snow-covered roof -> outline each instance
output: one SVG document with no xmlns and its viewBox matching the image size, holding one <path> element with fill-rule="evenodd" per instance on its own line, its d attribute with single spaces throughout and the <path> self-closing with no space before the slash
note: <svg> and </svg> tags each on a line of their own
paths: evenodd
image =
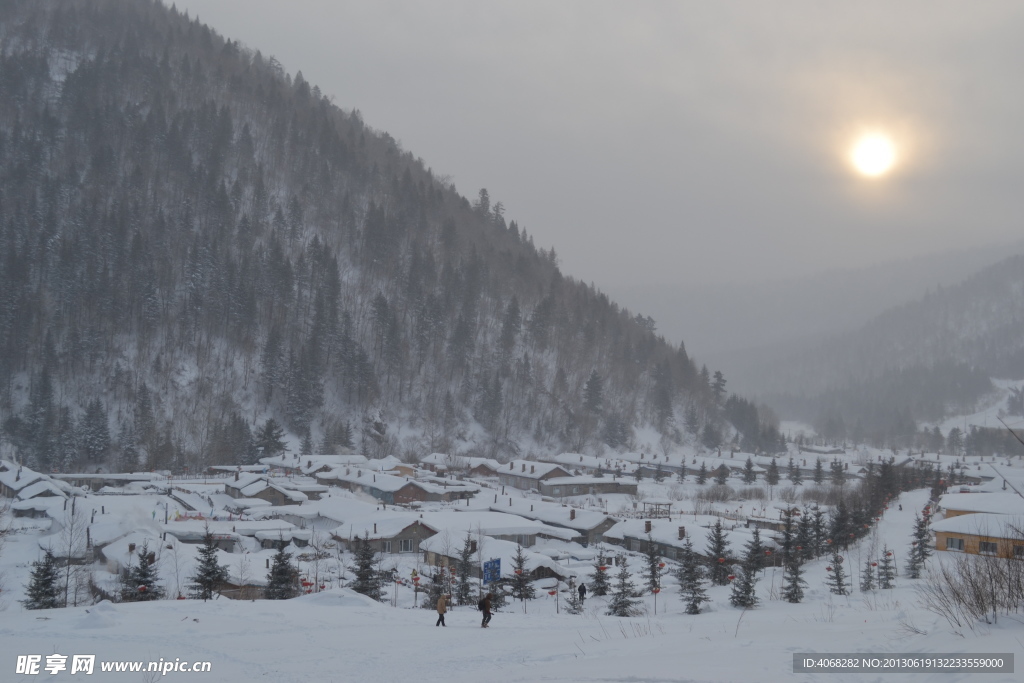
<svg viewBox="0 0 1024 683">
<path fill-rule="evenodd" d="M 455 455 L 439 453 L 433 453 L 421 459 L 421 464 L 426 464 L 449 469 L 470 469 L 479 466 L 484 466 L 496 471 L 501 470 L 501 464 L 495 459 L 470 456 Z"/>
<path fill-rule="evenodd" d="M 514 559 L 519 545 L 513 542 L 488 538 L 483 541 L 481 551 L 473 554 L 474 561 L 500 559 L 501 574 L 502 578 L 511 578 L 514 574 Z M 565 567 L 546 555 L 523 548 L 523 553 L 525 560 L 525 569 L 530 572 L 540 567 L 545 567 L 562 577 L 577 576 L 578 572 L 571 568 Z M 439 534 L 420 542 L 420 550 L 442 554 L 448 553 L 455 554 L 461 544 L 451 544 L 450 539 L 445 539 Z"/>
<path fill-rule="evenodd" d="M 49 495 L 58 497 L 62 499 L 66 498 L 65 493 L 53 482 L 46 479 L 42 479 L 23 488 L 18 492 L 17 497 L 20 500 L 28 500 L 36 497 Z"/>
<path fill-rule="evenodd" d="M 677 521 L 658 519 L 651 520 L 651 538 L 657 543 L 682 548 L 688 537 L 696 553 L 703 553 L 708 543 L 711 527 L 720 518 L 701 515 L 694 522 L 694 517 L 688 516 Z M 646 539 L 645 520 L 639 519 L 632 519 L 619 522 L 602 535 L 607 539 L 623 539 L 627 538 Z M 737 523 L 722 519 L 723 529 L 733 554 L 740 554 L 745 543 L 752 538 L 753 530 L 742 526 L 731 527 Z M 774 547 L 774 542 L 767 533 L 761 532 L 761 543 L 767 547 Z M 679 527 L 685 527 L 685 536 L 682 540 L 678 538 Z"/>
<path fill-rule="evenodd" d="M 362 538 L 375 539 L 392 538 L 411 525 L 420 524 L 435 532 L 440 530 L 420 517 L 418 513 L 396 511 L 390 511 L 372 513 L 347 520 L 330 533 L 339 538 L 347 539 Z"/>
<path fill-rule="evenodd" d="M 933 522 L 931 526 L 933 532 L 960 533 L 974 535 L 1004 538 L 1024 539 L 1024 515 L 1015 515 L 983 513 L 961 515 Z"/>
<path fill-rule="evenodd" d="M 333 454 L 331 455 L 283 455 L 261 458 L 260 463 L 273 467 L 289 469 L 296 469 L 306 474 L 320 470 L 324 467 L 357 466 L 366 466 L 369 461 L 364 455 L 351 455 Z"/>
<path fill-rule="evenodd" d="M 583 509 L 575 509 L 574 518 L 570 519 L 572 508 L 555 503 L 508 497 L 508 499 L 490 506 L 489 510 L 506 514 L 510 513 L 519 515 L 525 518 L 583 531 L 593 529 L 606 521 L 609 517 L 602 512 Z"/>
<path fill-rule="evenodd" d="M 574 530 L 560 527 L 555 527 L 542 522 L 517 515 L 491 511 L 451 509 L 423 513 L 425 522 L 441 532 L 448 531 L 451 536 L 458 538 L 464 537 L 467 532 L 475 533 L 479 532 L 489 536 L 541 535 L 568 541 L 578 536 Z"/>
<path fill-rule="evenodd" d="M 205 536 L 207 524 L 211 533 L 217 535 L 236 534 L 240 536 L 255 536 L 260 532 L 271 532 L 275 534 L 295 529 L 294 525 L 286 521 L 278 519 L 267 519 L 265 520 L 228 521 L 213 520 L 207 521 L 191 520 L 171 522 L 165 525 L 160 525 L 163 530 L 181 540 L 199 541 Z"/>
<path fill-rule="evenodd" d="M 13 491 L 19 491 L 36 482 L 46 479 L 46 476 L 29 469 L 13 463 L 8 463 L 8 469 L 0 472 L 0 482 Z"/>
<path fill-rule="evenodd" d="M 993 492 L 995 493 L 951 493 L 941 496 L 939 504 L 943 509 L 969 512 L 973 513 L 1020 514 L 1024 515 L 1024 498 L 1012 493 Z"/>
<path fill-rule="evenodd" d="M 565 470 L 562 466 L 554 463 L 522 460 L 513 460 L 497 469 L 498 474 L 507 473 L 507 474 L 530 479 L 539 479 L 557 469 Z"/>
</svg>

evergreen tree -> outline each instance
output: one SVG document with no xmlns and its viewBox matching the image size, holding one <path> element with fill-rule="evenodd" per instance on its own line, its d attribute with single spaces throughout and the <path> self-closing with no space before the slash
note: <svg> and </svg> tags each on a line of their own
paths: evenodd
<svg viewBox="0 0 1024 683">
<path fill-rule="evenodd" d="M 802 475 L 799 468 L 792 457 L 790 456 L 788 466 L 788 479 L 795 485 L 800 485 L 802 481 Z"/>
<path fill-rule="evenodd" d="M 665 479 L 665 474 L 663 466 L 661 462 L 658 462 L 655 469 L 654 478 L 655 482 L 660 483 Z"/>
<path fill-rule="evenodd" d="M 289 599 L 297 596 L 299 592 L 297 571 L 290 561 L 291 555 L 286 553 L 282 544 L 273 558 L 270 570 L 267 576 L 267 584 L 265 588 L 265 595 L 266 599 L 274 600 Z"/>
<path fill-rule="evenodd" d="M 811 516 L 806 508 L 803 511 L 797 524 L 795 540 L 797 548 L 796 549 L 802 561 L 806 562 L 814 557 L 814 549 L 815 543 L 813 535 L 813 529 Z"/>
<path fill-rule="evenodd" d="M 839 459 L 833 459 L 830 464 L 831 481 L 834 486 L 841 487 L 845 484 L 845 476 L 843 464 Z"/>
<path fill-rule="evenodd" d="M 691 541 L 687 538 L 684 543 L 677 572 L 677 579 L 679 583 L 681 596 L 686 604 L 686 614 L 700 614 L 702 604 L 710 601 L 703 584 L 704 572 L 698 556 L 693 549 Z"/>
<path fill-rule="evenodd" d="M 609 603 L 607 615 L 625 617 L 636 616 L 638 612 L 638 600 L 633 597 L 635 587 L 632 582 L 625 554 L 620 554 L 618 559 L 620 568 L 616 578 L 615 590 Z"/>
<path fill-rule="evenodd" d="M 368 534 L 364 534 L 364 539 L 355 539 L 355 564 L 353 568 L 354 576 L 350 586 L 355 591 L 378 601 L 382 601 L 384 597 L 382 588 L 383 584 L 383 575 L 379 568 L 379 561 L 371 543 L 368 538 Z"/>
<path fill-rule="evenodd" d="M 22 601 L 25 608 L 31 610 L 56 608 L 61 606 L 60 591 L 58 586 L 59 574 L 57 563 L 52 551 L 47 549 L 42 560 L 34 562 L 29 584 L 26 588 L 26 600 Z"/>
<path fill-rule="evenodd" d="M 880 558 L 878 570 L 878 586 L 882 589 L 889 589 L 894 588 L 895 574 L 895 567 L 893 559 L 893 553 L 884 545 L 882 557 Z"/>
<path fill-rule="evenodd" d="M 814 469 L 813 474 L 813 480 L 815 484 L 820 485 L 824 482 L 825 476 L 824 472 L 823 463 L 819 456 L 816 460 Z"/>
<path fill-rule="evenodd" d="M 775 458 L 772 458 L 772 460 L 767 471 L 765 478 L 766 483 L 770 486 L 777 486 L 780 480 L 780 475 L 777 463 Z"/>
<path fill-rule="evenodd" d="M 729 473 L 727 466 L 723 463 L 717 468 L 715 478 L 716 484 L 721 485 L 725 485 L 728 479 Z"/>
<path fill-rule="evenodd" d="M 784 572 L 784 583 L 782 593 L 783 600 L 793 603 L 798 603 L 802 601 L 804 595 L 803 588 L 807 584 L 802 577 L 802 562 L 798 553 L 791 553 L 789 562 L 786 564 Z"/>
<path fill-rule="evenodd" d="M 849 594 L 849 588 L 843 566 L 843 558 L 839 555 L 838 551 L 834 551 L 832 557 L 828 573 L 827 584 L 830 588 L 831 593 L 838 595 L 844 596 Z"/>
<path fill-rule="evenodd" d="M 873 590 L 875 586 L 875 576 L 876 570 L 874 564 L 871 560 L 866 560 L 861 576 L 860 589 L 863 592 Z"/>
<path fill-rule="evenodd" d="M 920 578 L 926 560 L 932 555 L 931 540 L 931 534 L 928 515 L 915 514 L 915 519 L 911 545 L 908 555 L 907 569 L 909 578 L 915 579 Z"/>
<path fill-rule="evenodd" d="M 257 451 L 261 457 L 272 457 L 287 450 L 284 438 L 285 433 L 283 428 L 272 418 L 268 418 L 257 434 L 254 443 Z"/>
<path fill-rule="evenodd" d="M 144 543 L 136 553 L 137 563 L 129 569 L 125 578 L 122 599 L 129 602 L 158 600 L 164 596 L 164 591 L 158 584 L 159 579 L 154 555 L 149 552 L 148 544 Z"/>
<path fill-rule="evenodd" d="M 754 527 L 752 539 L 746 544 L 744 559 L 739 569 L 737 577 L 733 582 L 730 602 L 733 606 L 747 609 L 756 607 L 758 600 L 755 590 L 759 572 L 763 565 L 764 547 L 760 539 L 759 529 Z"/>
<path fill-rule="evenodd" d="M 192 598 L 205 600 L 212 599 L 218 590 L 228 579 L 228 567 L 217 563 L 217 549 L 212 533 L 207 524 L 202 545 L 198 550 L 198 560 L 195 574 L 190 577 L 192 581 Z"/>
<path fill-rule="evenodd" d="M 705 484 L 707 480 L 708 474 L 706 463 L 702 461 L 698 470 L 696 481 L 699 485 Z"/>
<path fill-rule="evenodd" d="M 728 577 L 731 571 L 731 567 L 728 556 L 728 549 L 729 543 L 725 536 L 720 517 L 718 518 L 708 537 L 708 544 L 706 551 L 709 563 L 709 578 L 713 584 L 723 586 L 729 583 Z"/>
<path fill-rule="evenodd" d="M 647 567 L 646 578 L 648 591 L 652 591 L 661 587 L 661 578 L 663 571 L 663 567 L 658 565 L 663 565 L 662 559 L 656 551 L 656 545 L 650 533 L 647 534 L 647 549 L 645 556 Z"/>
<path fill-rule="evenodd" d="M 845 550 L 848 546 L 852 533 L 852 521 L 844 499 L 841 498 L 836 507 L 832 510 L 830 522 L 830 535 L 836 545 L 841 545 Z"/>
<path fill-rule="evenodd" d="M 593 574 L 590 577 L 590 594 L 596 596 L 604 596 L 608 594 L 609 588 L 609 581 L 607 575 L 608 559 L 603 550 L 599 550 L 597 559 L 595 561 Z"/>
<path fill-rule="evenodd" d="M 569 588 L 566 600 L 566 605 L 565 609 L 567 613 L 574 615 L 582 614 L 584 610 L 584 603 L 579 594 L 574 582 L 570 578 Z"/>
<path fill-rule="evenodd" d="M 511 594 L 514 599 L 526 600 L 535 598 L 535 589 L 528 570 L 526 567 L 526 558 L 522 546 L 517 544 L 516 553 L 513 558 L 513 574 L 511 578 Z"/>
<path fill-rule="evenodd" d="M 755 483 L 756 479 L 756 474 L 752 458 L 748 456 L 744 465 L 743 478 L 744 483 L 749 484 Z"/>
<path fill-rule="evenodd" d="M 463 546 L 459 553 L 456 570 L 457 574 L 457 584 L 455 597 L 458 605 L 467 605 L 472 603 L 472 587 L 471 583 L 472 559 L 475 552 L 474 542 L 468 532 Z"/>
<path fill-rule="evenodd" d="M 827 548 L 828 529 L 826 524 L 824 511 L 820 507 L 816 505 L 813 510 L 812 521 L 811 521 L 814 556 L 816 557 L 826 552 Z"/>
</svg>

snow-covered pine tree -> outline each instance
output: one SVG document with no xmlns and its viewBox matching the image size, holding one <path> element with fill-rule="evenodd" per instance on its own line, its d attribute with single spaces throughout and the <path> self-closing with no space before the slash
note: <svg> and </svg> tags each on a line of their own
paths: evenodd
<svg viewBox="0 0 1024 683">
<path fill-rule="evenodd" d="M 802 473 L 791 456 L 788 463 L 788 471 L 787 475 L 790 481 L 795 485 L 800 485 L 802 481 Z"/>
<path fill-rule="evenodd" d="M 680 564 L 676 574 L 680 589 L 680 594 L 686 605 L 686 614 L 700 614 L 702 604 L 710 600 L 703 585 L 704 572 L 698 556 L 693 549 L 691 541 L 687 538 L 684 543 L 680 558 Z"/>
<path fill-rule="evenodd" d="M 438 601 L 442 594 L 446 594 L 445 587 L 445 580 L 446 567 L 435 567 L 434 572 L 428 585 L 426 593 L 423 601 L 421 607 L 425 609 L 435 609 Z"/>
<path fill-rule="evenodd" d="M 22 603 L 26 609 L 32 610 L 57 608 L 61 606 L 60 591 L 58 587 L 59 571 L 55 558 L 51 550 L 47 549 L 42 560 L 34 562 L 29 584 L 26 588 L 26 598 Z"/>
<path fill-rule="evenodd" d="M 813 510 L 811 525 L 815 557 L 819 556 L 827 551 L 827 537 L 828 531 L 824 512 L 821 507 L 816 505 Z"/>
<path fill-rule="evenodd" d="M 770 486 L 778 485 L 780 479 L 780 475 L 777 463 L 775 458 L 773 457 L 765 476 L 766 483 Z"/>
<path fill-rule="evenodd" d="M 729 583 L 728 577 L 732 571 L 728 556 L 728 549 L 729 543 L 725 536 L 720 517 L 718 518 L 708 537 L 708 545 L 706 549 L 709 565 L 709 578 L 713 584 L 723 586 Z"/>
<path fill-rule="evenodd" d="M 130 568 L 125 579 L 125 587 L 122 594 L 122 599 L 129 602 L 158 600 L 164 597 L 164 591 L 158 584 L 159 578 L 156 567 L 155 557 L 148 549 L 148 544 L 144 543 L 136 553 L 137 563 Z"/>
<path fill-rule="evenodd" d="M 875 576 L 876 572 L 875 567 L 870 559 L 865 561 L 864 568 L 861 575 L 860 586 L 860 590 L 863 592 L 873 590 L 875 586 Z"/>
<path fill-rule="evenodd" d="M 379 567 L 379 562 L 377 555 L 369 541 L 368 534 L 364 534 L 364 539 L 356 539 L 355 546 L 355 564 L 353 568 L 354 576 L 350 586 L 355 591 L 381 602 L 385 596 L 382 589 L 383 577 Z"/>
<path fill-rule="evenodd" d="M 299 594 L 297 571 L 290 562 L 290 554 L 286 553 L 282 543 L 272 561 L 270 570 L 267 576 L 267 584 L 265 588 L 265 597 L 270 600 L 291 599 Z"/>
<path fill-rule="evenodd" d="M 756 474 L 752 458 L 748 456 L 744 465 L 743 478 L 744 483 L 749 484 L 755 483 L 756 479 Z"/>
<path fill-rule="evenodd" d="M 815 466 L 813 472 L 813 480 L 815 484 L 820 485 L 824 482 L 825 478 L 823 463 L 820 457 L 816 458 Z"/>
<path fill-rule="evenodd" d="M 782 596 L 784 600 L 793 603 L 798 603 L 802 601 L 804 595 L 803 588 L 807 584 L 802 577 L 802 561 L 799 553 L 794 552 L 790 554 L 790 558 L 785 567 L 784 574 L 784 583 L 782 591 Z"/>
<path fill-rule="evenodd" d="M 646 566 L 646 589 L 650 592 L 661 587 L 661 578 L 663 571 L 663 564 L 661 556 L 656 552 L 657 548 L 650 533 L 647 534 L 647 550 L 645 554 Z"/>
<path fill-rule="evenodd" d="M 591 574 L 589 587 L 591 596 L 604 596 L 608 594 L 609 588 L 609 582 L 607 574 L 607 570 L 609 563 L 609 559 L 605 554 L 603 550 L 599 550 L 597 559 L 595 561 L 593 574 Z"/>
<path fill-rule="evenodd" d="M 931 542 L 931 532 L 929 526 L 929 515 L 922 516 L 915 513 L 915 520 L 907 568 L 909 578 L 915 579 L 920 578 L 925 562 L 932 555 Z"/>
<path fill-rule="evenodd" d="M 838 551 L 834 551 L 832 556 L 827 578 L 826 582 L 833 594 L 844 596 L 849 594 L 850 590 L 845 572 L 843 568 L 843 558 L 839 555 Z"/>
<path fill-rule="evenodd" d="M 459 552 L 459 556 L 456 569 L 457 581 L 455 598 L 459 605 L 467 605 L 472 603 L 472 586 L 471 582 L 472 560 L 475 549 L 471 535 L 468 532 L 462 548 Z"/>
<path fill-rule="evenodd" d="M 566 605 L 565 609 L 567 613 L 574 615 L 582 614 L 584 610 L 584 603 L 580 598 L 577 587 L 574 582 L 570 580 L 566 601 Z"/>
<path fill-rule="evenodd" d="M 895 569 L 893 557 L 893 553 L 884 545 L 882 557 L 880 558 L 878 570 L 878 586 L 882 589 L 889 589 L 894 588 L 895 574 Z"/>
<path fill-rule="evenodd" d="M 727 467 L 723 462 L 716 470 L 715 476 L 715 480 L 716 484 L 722 486 L 726 485 L 728 478 L 730 472 Z"/>
<path fill-rule="evenodd" d="M 752 539 L 745 546 L 745 552 L 744 559 L 737 573 L 737 577 L 733 582 L 730 602 L 733 606 L 748 609 L 756 607 L 758 600 L 755 589 L 758 578 L 758 573 L 763 565 L 764 559 L 764 547 L 760 539 L 759 529 L 755 526 Z"/>
<path fill-rule="evenodd" d="M 815 545 L 811 515 L 805 507 L 797 524 L 795 542 L 802 561 L 806 562 L 814 557 Z"/>
<path fill-rule="evenodd" d="M 190 576 L 192 598 L 205 600 L 212 599 L 215 593 L 228 579 L 228 567 L 217 563 L 217 548 L 208 525 L 206 525 L 203 543 L 197 551 L 198 557 L 195 574 Z"/>
<path fill-rule="evenodd" d="M 696 482 L 701 485 L 705 484 L 707 480 L 708 476 L 708 472 L 707 468 L 706 463 L 702 461 L 697 473 Z"/>
<path fill-rule="evenodd" d="M 626 556 L 620 554 L 618 559 L 620 568 L 616 578 L 615 590 L 609 603 L 607 615 L 625 617 L 636 616 L 639 612 L 637 605 L 639 601 L 633 597 L 635 587 L 631 579 Z"/>
<path fill-rule="evenodd" d="M 535 589 L 526 566 L 526 558 L 522 546 L 517 544 L 516 553 L 513 558 L 513 574 L 511 578 L 511 594 L 514 599 L 526 600 L 535 598 Z"/>
</svg>

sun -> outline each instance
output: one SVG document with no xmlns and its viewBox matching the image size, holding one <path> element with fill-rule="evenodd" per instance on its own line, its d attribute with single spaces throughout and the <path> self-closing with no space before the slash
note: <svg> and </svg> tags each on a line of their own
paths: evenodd
<svg viewBox="0 0 1024 683">
<path fill-rule="evenodd" d="M 897 158 L 895 146 L 891 138 L 883 134 L 877 133 L 870 133 L 862 136 L 855 142 L 850 154 L 850 159 L 857 172 L 866 177 L 875 178 L 886 175 L 893 167 Z"/>
</svg>

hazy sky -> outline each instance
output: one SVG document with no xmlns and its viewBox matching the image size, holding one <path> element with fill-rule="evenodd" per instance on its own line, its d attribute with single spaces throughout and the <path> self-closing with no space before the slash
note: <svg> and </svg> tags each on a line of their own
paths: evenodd
<svg viewBox="0 0 1024 683">
<path fill-rule="evenodd" d="M 290 74 L 299 71 L 344 109 L 359 109 L 368 125 L 388 132 L 471 199 L 482 186 L 544 247 L 555 246 L 565 272 L 606 289 L 654 283 L 774 279 L 840 266 L 857 266 L 972 244 L 1002 242 L 1020 236 L 1024 175 L 1024 2 L 915 1 L 655 2 L 440 0 L 429 2 L 310 0 L 177 0 L 177 4 L 222 34 L 279 59 Z M 848 159 L 853 142 L 865 129 L 886 132 L 897 149 L 893 171 L 879 180 L 856 175 Z"/>
</svg>

